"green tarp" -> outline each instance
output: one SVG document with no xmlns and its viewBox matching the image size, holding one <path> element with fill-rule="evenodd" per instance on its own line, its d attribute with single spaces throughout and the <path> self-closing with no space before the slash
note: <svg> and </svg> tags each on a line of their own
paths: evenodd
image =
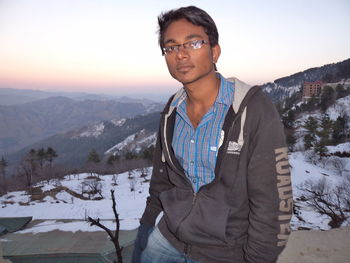
<svg viewBox="0 0 350 263">
<path fill-rule="evenodd" d="M 2 240 L 3 257 L 8 259 L 15 263 L 111 263 L 115 258 L 115 248 L 105 231 L 91 232 L 65 232 L 56 230 L 48 232 L 35 234 L 31 233 L 13 233 L 3 236 L 4 242 Z M 131 231 L 120 231 L 119 240 L 122 247 L 123 245 L 123 262 L 127 263 L 130 262 L 133 245 L 136 235 L 136 230 Z"/>
<path fill-rule="evenodd" d="M 0 234 L 8 232 L 11 233 L 19 230 L 25 227 L 32 219 L 32 217 L 7 217 L 5 218 L 0 218 L 0 229 L 2 229 L 3 231 L 0 230 Z"/>
</svg>

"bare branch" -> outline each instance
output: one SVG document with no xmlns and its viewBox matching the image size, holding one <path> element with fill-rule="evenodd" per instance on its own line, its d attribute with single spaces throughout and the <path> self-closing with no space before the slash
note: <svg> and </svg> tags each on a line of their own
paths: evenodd
<svg viewBox="0 0 350 263">
<path fill-rule="evenodd" d="M 122 254 L 123 247 L 120 247 L 119 240 L 119 234 L 120 226 L 119 217 L 116 208 L 116 203 L 114 195 L 114 190 L 111 190 L 112 203 L 113 203 L 112 207 L 113 211 L 116 221 L 116 229 L 115 233 L 102 224 L 101 225 L 100 220 L 98 217 L 96 220 L 91 218 L 92 217 L 88 217 L 88 222 L 90 222 L 92 227 L 94 225 L 99 227 L 107 232 L 107 233 L 110 237 L 115 247 L 118 260 L 117 262 L 119 263 L 123 263 Z"/>
</svg>

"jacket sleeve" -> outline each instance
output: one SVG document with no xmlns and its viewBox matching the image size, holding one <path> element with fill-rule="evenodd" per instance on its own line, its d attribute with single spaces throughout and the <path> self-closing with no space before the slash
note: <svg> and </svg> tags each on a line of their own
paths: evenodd
<svg viewBox="0 0 350 263">
<path fill-rule="evenodd" d="M 286 245 L 290 232 L 290 227 L 289 223 L 292 215 L 293 200 L 288 155 L 283 128 L 279 115 L 271 101 L 265 96 L 259 96 L 258 108 L 253 108 L 256 124 L 254 134 L 251 135 L 251 142 L 249 145 L 250 158 L 248 166 L 248 195 L 250 211 L 249 216 L 248 239 L 244 249 L 246 261 L 250 263 L 276 262 L 279 255 Z"/>
<path fill-rule="evenodd" d="M 146 207 L 142 217 L 140 221 L 141 224 L 145 224 L 153 226 L 155 225 L 155 221 L 157 217 L 163 209 L 159 197 L 160 193 L 173 187 L 169 180 L 167 172 L 167 168 L 165 162 L 162 161 L 162 154 L 160 132 L 158 132 L 157 140 L 155 149 L 154 154 L 153 164 L 153 168 L 149 191 L 149 196 L 146 202 Z"/>
</svg>

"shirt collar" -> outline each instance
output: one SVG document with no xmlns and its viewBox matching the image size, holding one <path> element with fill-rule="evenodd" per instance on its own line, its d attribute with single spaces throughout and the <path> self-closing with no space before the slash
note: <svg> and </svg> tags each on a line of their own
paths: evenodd
<svg viewBox="0 0 350 263">
<path fill-rule="evenodd" d="M 224 104 L 228 106 L 232 104 L 233 98 L 234 83 L 228 81 L 219 73 L 217 73 L 217 77 L 220 78 L 220 87 L 219 92 L 215 101 L 215 103 L 219 103 Z"/>
<path fill-rule="evenodd" d="M 232 104 L 233 99 L 234 83 L 228 81 L 219 73 L 218 72 L 216 76 L 220 79 L 220 85 L 219 92 L 214 103 L 218 103 L 227 105 L 228 106 Z M 184 87 L 178 92 L 180 92 L 180 96 L 175 100 L 171 103 L 171 106 L 176 107 L 178 107 L 187 97 Z"/>
</svg>

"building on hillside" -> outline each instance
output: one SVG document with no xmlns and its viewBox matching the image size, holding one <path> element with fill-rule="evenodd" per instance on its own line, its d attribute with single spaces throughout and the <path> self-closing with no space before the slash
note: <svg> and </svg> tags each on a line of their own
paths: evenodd
<svg viewBox="0 0 350 263">
<path fill-rule="evenodd" d="M 320 81 L 317 81 L 313 82 L 304 82 L 303 87 L 303 100 L 306 100 L 311 98 L 312 97 L 318 97 L 320 96 L 323 85 L 324 84 Z"/>
</svg>

